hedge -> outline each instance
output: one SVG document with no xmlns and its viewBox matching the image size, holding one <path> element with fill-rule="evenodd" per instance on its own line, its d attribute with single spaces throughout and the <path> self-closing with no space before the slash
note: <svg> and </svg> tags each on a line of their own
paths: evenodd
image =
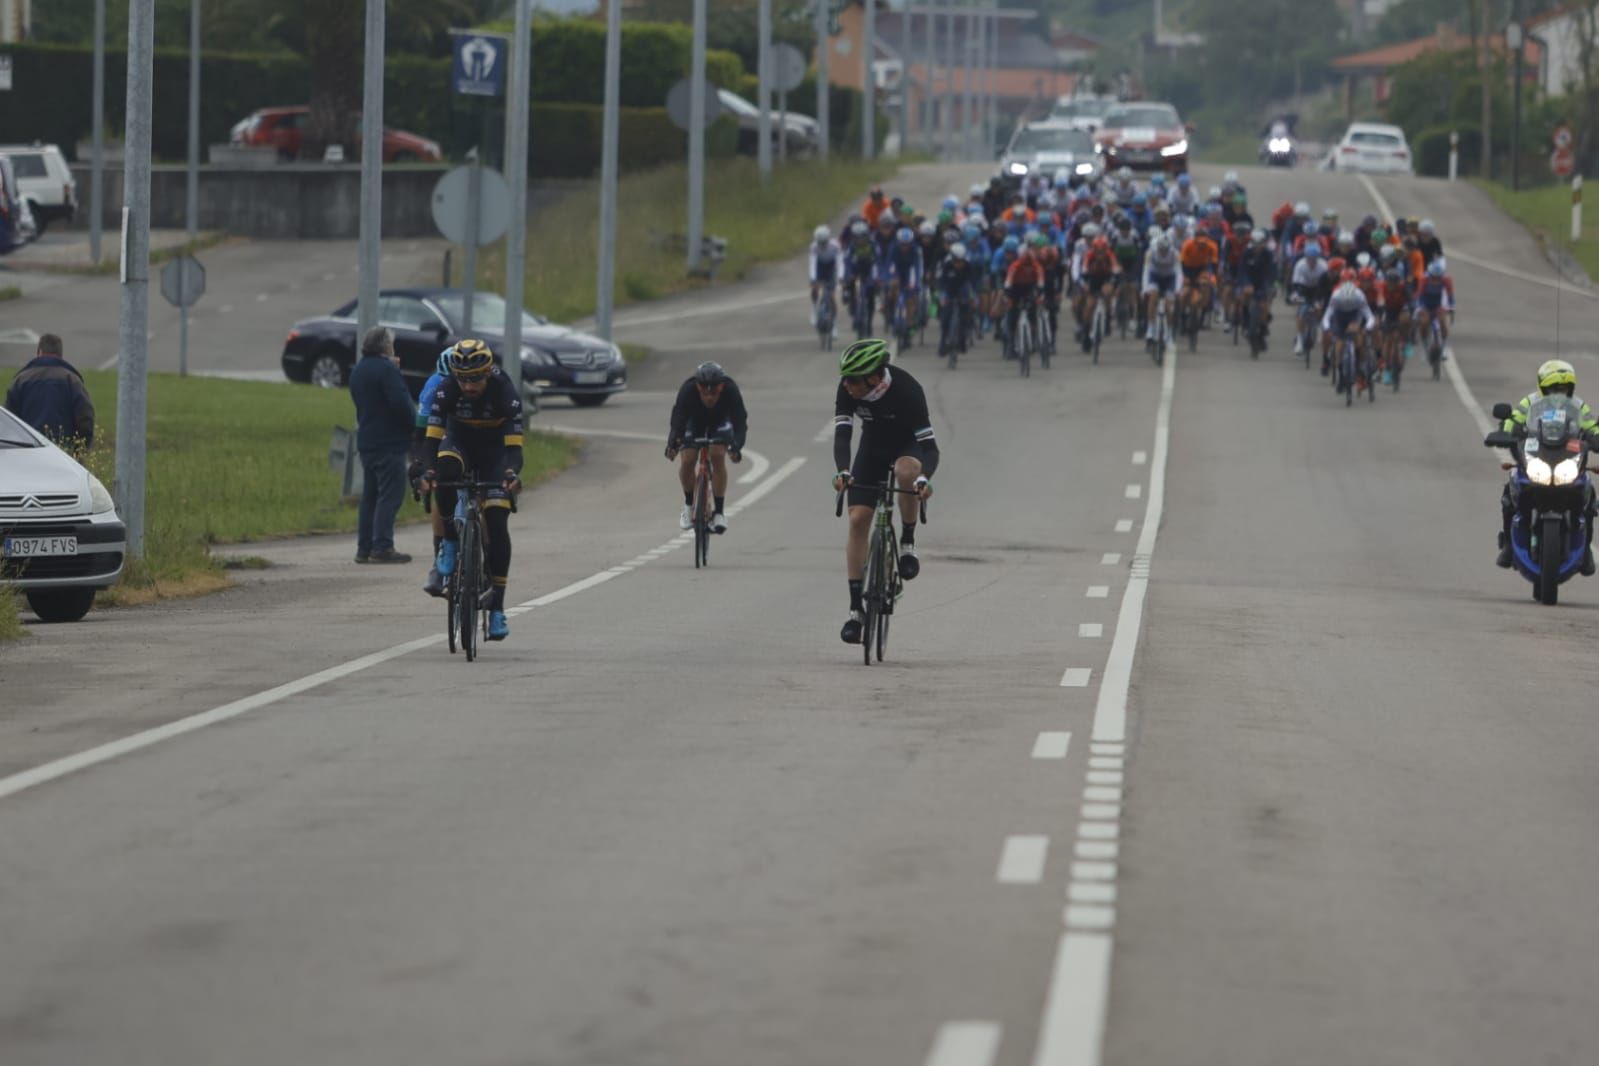
<svg viewBox="0 0 1599 1066">
<path fill-rule="evenodd" d="M 1459 165 L 1462 173 L 1475 173 L 1480 161 L 1481 143 L 1479 127 L 1475 124 L 1451 123 L 1429 127 L 1416 134 L 1412 143 L 1417 172 L 1423 176 L 1447 177 L 1451 132 L 1459 133 Z"/>
<path fill-rule="evenodd" d="M 537 178 L 584 178 L 596 174 L 600 168 L 603 107 L 591 104 L 535 102 L 532 106 L 529 158 L 530 175 Z M 687 151 L 687 134 L 672 124 L 664 108 L 622 108 L 619 123 L 619 169 L 625 172 L 685 161 Z M 737 124 L 730 119 L 721 118 L 707 132 L 707 154 L 712 157 L 733 155 L 737 144 Z"/>
</svg>

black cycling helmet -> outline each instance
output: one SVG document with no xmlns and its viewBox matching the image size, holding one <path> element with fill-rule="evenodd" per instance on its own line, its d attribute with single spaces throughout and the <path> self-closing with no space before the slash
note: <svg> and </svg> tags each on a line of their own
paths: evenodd
<svg viewBox="0 0 1599 1066">
<path fill-rule="evenodd" d="M 724 383 L 729 379 L 726 373 L 719 363 L 711 361 L 700 363 L 696 368 L 694 374 L 696 384 L 707 387 L 713 387 Z"/>
</svg>

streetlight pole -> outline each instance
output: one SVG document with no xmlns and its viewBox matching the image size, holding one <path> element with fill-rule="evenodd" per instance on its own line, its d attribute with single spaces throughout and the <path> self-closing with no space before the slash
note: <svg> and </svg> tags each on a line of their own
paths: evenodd
<svg viewBox="0 0 1599 1066">
<path fill-rule="evenodd" d="M 706 90 L 706 70 L 707 0 L 693 0 L 690 93 L 689 154 L 689 174 L 686 264 L 688 272 L 695 272 L 700 266 L 703 233 Z"/>
<path fill-rule="evenodd" d="M 357 344 L 376 323 L 380 284 L 382 197 L 383 72 L 385 45 L 385 0 L 366 0 L 362 129 L 360 212 L 359 223 L 359 273 L 357 323 Z"/>
<path fill-rule="evenodd" d="M 910 151 L 910 108 L 911 70 L 912 66 L 910 54 L 912 39 L 911 24 L 914 0 L 905 0 L 902 10 L 901 19 L 900 50 L 901 72 L 899 81 L 900 91 L 899 107 L 900 155 L 904 155 Z"/>
<path fill-rule="evenodd" d="M 875 132 L 876 90 L 874 69 L 875 37 L 875 14 L 876 0 L 864 0 L 863 38 L 861 59 L 863 80 L 862 115 L 862 158 L 868 160 L 875 157 Z"/>
<path fill-rule="evenodd" d="M 830 157 L 830 66 L 831 36 L 829 30 L 829 19 L 828 0 L 815 0 L 814 26 L 817 45 L 816 63 L 817 67 L 816 104 L 819 140 L 819 159 L 825 163 Z"/>
<path fill-rule="evenodd" d="M 191 0 L 190 25 L 188 128 L 186 178 L 186 238 L 191 243 L 197 238 L 198 206 L 199 115 L 201 68 L 200 60 L 201 20 L 201 0 Z M 179 374 L 186 377 L 188 358 L 189 306 L 186 299 L 180 306 Z M 179 260 L 180 290 L 185 288 L 189 257 L 185 255 Z"/>
<path fill-rule="evenodd" d="M 98 266 L 102 256 L 104 152 L 105 38 L 105 0 L 95 0 L 94 17 L 93 99 L 92 112 L 93 129 L 92 134 L 90 196 L 90 241 L 91 261 Z"/>
<path fill-rule="evenodd" d="M 510 196 L 510 215 L 506 249 L 506 283 L 502 357 L 507 368 L 519 372 L 522 341 L 527 227 L 529 128 L 531 65 L 531 11 L 534 0 L 516 0 L 515 26 L 509 82 L 508 127 L 505 148 L 505 167 Z"/>
<path fill-rule="evenodd" d="M 132 558 L 144 557 L 145 479 L 149 297 L 150 174 L 153 109 L 154 0 L 133 0 L 129 5 L 124 152 L 124 178 L 120 278 L 118 393 L 115 460 L 115 484 L 120 513 L 125 525 L 127 553 Z"/>
<path fill-rule="evenodd" d="M 757 104 L 759 111 L 757 122 L 758 142 L 757 148 L 758 170 L 763 183 L 770 179 L 772 167 L 772 157 L 770 103 L 772 79 L 771 0 L 758 0 L 758 31 L 757 54 L 758 77 Z"/>
<path fill-rule="evenodd" d="M 596 301 L 596 329 L 605 340 L 611 340 L 614 296 L 616 226 L 616 206 L 618 171 L 620 51 L 622 0 L 607 0 L 607 33 L 605 67 L 605 96 L 602 135 L 602 157 L 599 260 Z"/>
</svg>

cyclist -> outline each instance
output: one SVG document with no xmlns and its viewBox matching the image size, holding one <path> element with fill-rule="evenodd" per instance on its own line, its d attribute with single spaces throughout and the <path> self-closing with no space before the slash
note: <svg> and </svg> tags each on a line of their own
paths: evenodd
<svg viewBox="0 0 1599 1066">
<path fill-rule="evenodd" d="M 1265 229 L 1251 229 L 1248 238 L 1248 247 L 1243 251 L 1234 275 L 1239 313 L 1246 313 L 1252 305 L 1255 320 L 1259 325 L 1262 341 L 1266 338 L 1271 318 L 1271 298 L 1279 269 Z M 1242 231 L 1241 226 L 1234 234 Z"/>
<path fill-rule="evenodd" d="M 1330 343 L 1342 343 L 1353 329 L 1357 350 L 1364 334 L 1375 328 L 1376 319 L 1364 295 L 1347 270 L 1328 302 L 1321 324 L 1324 337 L 1330 339 Z M 1354 387 L 1357 392 L 1368 385 L 1360 374 L 1355 382 L 1343 382 L 1338 390 Z M 1330 349 L 1330 344 L 1324 350 L 1324 375 L 1326 372 Z"/>
<path fill-rule="evenodd" d="M 835 399 L 834 491 L 848 490 L 849 529 L 846 556 L 850 612 L 840 634 L 845 643 L 860 643 L 864 621 L 862 598 L 866 547 L 879 491 L 855 486 L 855 482 L 875 483 L 891 465 L 896 485 L 917 494 L 900 497 L 902 525 L 898 566 L 902 580 L 912 580 L 920 573 L 915 544 L 917 501 L 931 497 L 930 477 L 936 472 L 940 457 L 923 387 L 903 368 L 890 368 L 888 344 L 879 339 L 865 339 L 848 346 L 839 359 L 840 382 Z M 862 422 L 862 443 L 850 463 L 854 418 Z"/>
<path fill-rule="evenodd" d="M 1599 421 L 1587 403 L 1575 396 L 1576 374 L 1573 365 L 1562 359 L 1551 359 L 1540 365 L 1537 372 L 1538 392 L 1524 397 L 1501 424 L 1501 430 L 1508 433 L 1525 434 L 1532 404 L 1553 393 L 1563 393 L 1578 410 L 1578 425 L 1591 447 L 1599 449 Z M 1510 536 L 1517 505 L 1512 489 L 1513 475 L 1502 492 L 1502 530 L 1499 535 L 1499 552 L 1495 563 L 1502 568 L 1510 568 L 1512 564 L 1512 545 Z M 1587 542 L 1580 572 L 1585 576 L 1593 576 L 1597 570 L 1592 550 L 1593 527 L 1596 511 L 1594 489 L 1589 485 L 1587 509 Z"/>
<path fill-rule="evenodd" d="M 952 343 L 950 335 L 952 328 L 957 328 L 961 311 L 968 316 L 967 329 L 973 328 L 970 317 L 975 300 L 977 287 L 977 272 L 969 261 L 966 246 L 957 241 L 951 247 L 938 276 L 940 333 L 939 354 L 943 356 L 948 354 L 953 344 L 958 345 L 962 338 L 957 334 Z"/>
<path fill-rule="evenodd" d="M 459 491 L 438 483 L 464 480 L 469 471 L 477 480 L 500 479 L 499 487 L 487 491 L 482 512 L 487 528 L 487 561 L 491 584 L 488 640 L 504 640 L 509 633 L 504 604 L 512 547 L 508 529 L 510 498 L 522 488 L 519 476 L 523 463 L 523 409 L 516 382 L 496 366 L 492 352 L 483 341 L 469 338 L 457 342 L 449 351 L 450 378 L 437 388 L 430 405 L 419 488 L 424 492 L 435 491 L 436 509 L 448 516 L 454 516 Z M 436 566 L 439 574 L 448 578 L 457 566 L 458 542 L 454 521 L 445 521 Z"/>
<path fill-rule="evenodd" d="M 1443 248 L 1440 240 L 1436 234 L 1434 223 L 1429 219 L 1422 219 L 1417 225 L 1417 249 L 1421 253 L 1424 263 L 1429 267 L 1434 260 L 1443 256 Z"/>
<path fill-rule="evenodd" d="M 873 186 L 859 213 L 865 220 L 869 227 L 876 227 L 880 217 L 889 205 L 881 186 Z"/>
<path fill-rule="evenodd" d="M 1177 176 L 1175 189 L 1169 194 L 1167 202 L 1174 216 L 1179 215 L 1192 215 L 1197 212 L 1201 204 L 1197 191 L 1193 189 L 1191 177 L 1185 172 Z"/>
<path fill-rule="evenodd" d="M 1199 229 L 1181 245 L 1180 255 L 1186 288 L 1191 288 L 1196 294 L 1192 299 L 1192 313 L 1201 315 L 1213 300 L 1214 275 L 1219 259 L 1219 248 L 1207 231 Z"/>
<path fill-rule="evenodd" d="M 708 438 L 715 441 L 710 450 L 714 500 L 712 531 L 723 534 L 728 527 L 724 511 L 727 477 L 726 461 L 740 462 L 747 433 L 747 413 L 739 387 L 718 363 L 707 361 L 698 365 L 693 373 L 680 387 L 670 416 L 669 433 L 665 454 L 668 460 L 677 459 L 680 485 L 684 496 L 684 505 L 680 517 L 680 529 L 691 529 L 697 451 L 684 448 L 687 441 Z"/>
<path fill-rule="evenodd" d="M 914 302 L 920 288 L 923 266 L 923 255 L 915 240 L 915 235 L 909 227 L 902 227 L 896 232 L 894 243 L 880 267 L 882 277 L 887 283 L 887 291 L 883 310 L 888 323 L 897 327 L 899 320 L 899 309 L 902 296 L 905 306 L 905 323 L 907 330 L 915 322 Z"/>
<path fill-rule="evenodd" d="M 1156 340 L 1156 302 L 1158 298 L 1169 295 L 1176 299 L 1180 298 L 1183 290 L 1183 279 L 1179 268 L 1181 261 L 1179 252 L 1171 237 L 1165 233 L 1159 233 L 1153 240 L 1145 259 L 1141 290 L 1144 296 L 1146 331 L 1147 340 Z"/>
<path fill-rule="evenodd" d="M 1410 311 L 1413 301 L 1413 285 L 1408 273 L 1399 262 L 1398 249 L 1392 245 L 1382 245 L 1379 254 L 1380 265 L 1378 311 L 1384 338 L 1384 356 L 1391 367 L 1403 361 L 1405 353 L 1404 338 L 1410 337 Z"/>
<path fill-rule="evenodd" d="M 1416 310 L 1415 315 L 1419 332 L 1425 339 L 1431 322 L 1437 321 L 1441 344 L 1447 344 L 1449 333 L 1448 315 L 1454 311 L 1452 296 L 1452 279 L 1448 277 L 1446 262 L 1441 258 L 1436 258 L 1426 267 L 1424 275 L 1416 288 Z"/>
<path fill-rule="evenodd" d="M 1077 336 L 1085 352 L 1092 350 L 1091 322 L 1098 302 L 1104 299 L 1108 310 L 1115 295 L 1115 288 L 1121 281 L 1122 267 L 1107 237 L 1099 236 L 1093 240 L 1082 260 L 1079 277 L 1081 287 L 1075 308 L 1079 324 Z"/>
<path fill-rule="evenodd" d="M 1305 246 L 1303 256 L 1293 267 L 1289 289 L 1289 304 L 1302 306 L 1301 315 L 1303 321 L 1313 321 L 1318 317 L 1325 294 L 1325 288 L 1331 277 L 1319 242 L 1312 241 Z M 1296 355 L 1304 354 L 1304 329 L 1296 333 L 1294 351 Z M 1322 372 L 1327 373 L 1324 361 Z"/>
<path fill-rule="evenodd" d="M 422 457 L 433 396 L 450 377 L 450 361 L 451 349 L 447 348 L 439 354 L 435 371 L 425 382 L 418 399 L 411 460 L 409 464 L 408 479 L 415 488 L 424 470 Z M 432 596 L 440 597 L 444 595 L 443 577 L 439 573 L 436 562 L 444 534 L 444 516 L 441 508 L 433 508 L 431 516 L 434 564 L 430 569 L 423 590 Z"/>
<path fill-rule="evenodd" d="M 1038 298 L 1044 281 L 1044 266 L 1036 255 L 1031 243 L 1020 245 L 1015 259 L 1006 268 L 1003 288 L 1007 303 L 1006 324 L 1006 339 L 1015 337 L 1018 319 L 1023 310 Z"/>
<path fill-rule="evenodd" d="M 845 298 L 857 327 L 864 332 L 871 329 L 873 299 L 876 285 L 875 263 L 876 253 L 869 226 L 863 219 L 851 224 L 843 264 L 843 279 Z"/>
<path fill-rule="evenodd" d="M 820 224 L 813 232 L 813 241 L 809 250 L 809 273 L 811 302 L 813 310 L 813 325 L 816 320 L 816 312 L 823 295 L 830 299 L 842 273 L 841 254 L 838 244 L 833 240 L 830 228 Z"/>
</svg>

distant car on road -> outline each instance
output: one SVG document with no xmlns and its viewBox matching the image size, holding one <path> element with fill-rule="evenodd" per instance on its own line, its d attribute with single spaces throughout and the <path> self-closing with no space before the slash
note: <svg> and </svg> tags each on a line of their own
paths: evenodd
<svg viewBox="0 0 1599 1066">
<path fill-rule="evenodd" d="M 309 110 L 307 106 L 263 107 L 233 126 L 230 133 L 230 142 L 235 145 L 276 148 L 280 160 L 291 161 L 299 158 Z M 385 127 L 382 148 L 383 162 L 388 163 L 419 162 L 438 162 L 443 160 L 442 150 L 437 143 L 421 136 Z"/>
<path fill-rule="evenodd" d="M 0 545 L 0 582 L 22 590 L 31 609 L 45 622 L 79 621 L 91 608 L 96 591 L 117 582 L 123 568 L 126 533 L 109 492 L 85 467 L 7 410 L 0 408 Z"/>
<path fill-rule="evenodd" d="M 1376 173 L 1396 173 L 1410 175 L 1414 173 L 1412 157 L 1404 132 L 1400 127 L 1386 124 L 1357 122 L 1350 125 L 1328 159 L 1327 169 Z"/>
<path fill-rule="evenodd" d="M 472 333 L 461 330 L 465 305 L 463 290 L 444 288 L 385 289 L 379 295 L 378 321 L 393 331 L 402 372 L 413 395 L 418 395 L 443 349 L 468 335 L 482 338 L 505 366 L 504 324 L 505 302 L 498 294 L 474 293 Z M 618 348 L 606 340 L 558 325 L 536 314 L 524 311 L 517 374 L 525 392 L 539 397 L 568 396 L 578 406 L 596 406 L 627 387 L 627 366 Z M 329 314 L 294 323 L 286 339 L 281 359 L 283 372 L 290 380 L 332 388 L 346 385 L 357 355 L 356 301 L 351 300 Z"/>
<path fill-rule="evenodd" d="M 76 216 L 77 196 L 75 182 L 64 156 L 56 145 L 35 144 L 30 146 L 14 145 L 0 146 L 0 157 L 8 160 L 13 171 L 16 184 L 35 222 L 38 233 L 43 233 L 53 221 L 70 222 Z"/>
<path fill-rule="evenodd" d="M 1090 132 L 1064 121 L 1052 119 L 1022 126 L 1015 133 L 1000 160 L 1000 177 L 1007 188 L 1015 188 L 1032 173 L 1041 173 L 1052 179 L 1060 169 L 1085 180 L 1097 180 L 1103 173 L 1103 160 L 1097 152 L 1094 137 Z"/>
<path fill-rule="evenodd" d="M 1135 170 L 1161 170 L 1171 173 L 1186 172 L 1188 168 L 1190 127 L 1181 120 L 1175 106 L 1161 102 L 1137 102 L 1117 105 L 1108 111 L 1096 136 L 1107 170 L 1125 166 Z"/>
</svg>

